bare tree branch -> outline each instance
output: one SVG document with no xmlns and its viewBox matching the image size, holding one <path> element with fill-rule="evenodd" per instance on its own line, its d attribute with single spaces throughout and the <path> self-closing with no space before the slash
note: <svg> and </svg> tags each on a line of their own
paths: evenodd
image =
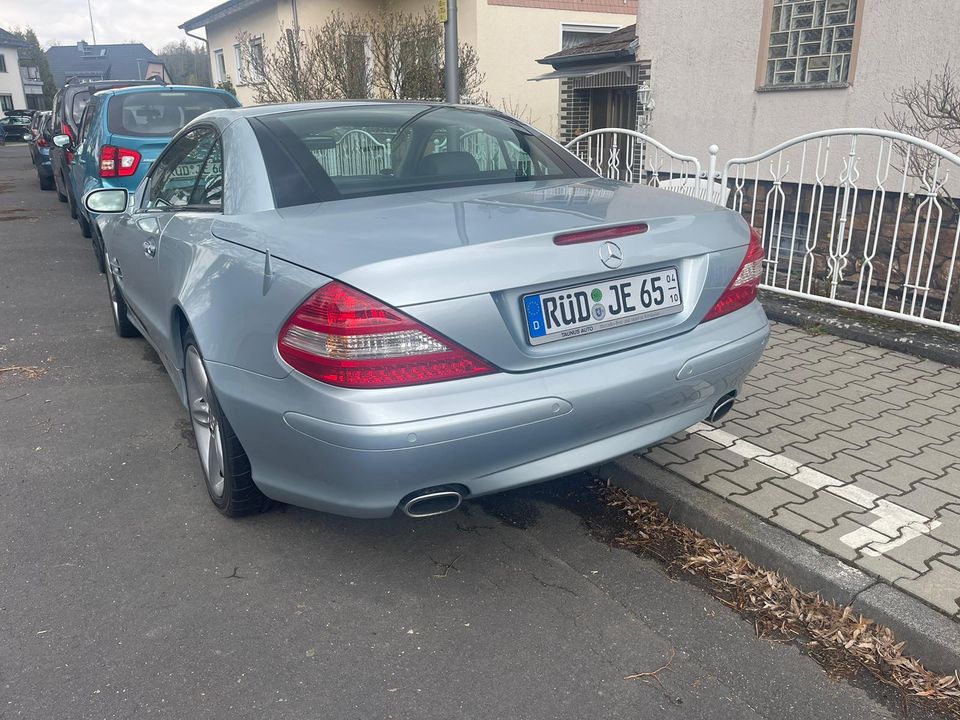
<svg viewBox="0 0 960 720">
<path fill-rule="evenodd" d="M 933 73 L 925 80 L 915 80 L 913 84 L 897 88 L 890 96 L 891 109 L 885 116 L 886 123 L 894 130 L 926 140 L 953 152 L 960 152 L 960 76 L 947 61 L 942 69 Z M 905 165 L 903 172 L 927 182 L 932 181 L 940 156 L 912 145 L 908 154 L 907 148 L 895 145 Z"/>
<path fill-rule="evenodd" d="M 342 98 L 439 99 L 444 95 L 443 26 L 431 11 L 415 14 L 396 11 L 391 2 L 385 2 L 377 13 L 351 15 L 336 10 L 322 25 L 301 30 L 299 34 L 284 28 L 280 38 L 272 48 L 261 47 L 246 31 L 237 36 L 240 52 L 240 76 L 236 83 L 253 85 L 256 103 L 270 103 Z M 465 102 L 486 102 L 486 96 L 480 91 L 485 76 L 480 72 L 477 52 L 468 44 L 461 44 L 459 51 L 462 96 Z"/>
</svg>

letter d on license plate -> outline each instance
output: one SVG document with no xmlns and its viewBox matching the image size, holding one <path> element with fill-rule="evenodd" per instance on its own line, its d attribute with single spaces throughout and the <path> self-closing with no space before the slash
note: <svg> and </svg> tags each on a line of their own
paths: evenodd
<svg viewBox="0 0 960 720">
<path fill-rule="evenodd" d="M 671 267 L 650 272 L 584 285 L 524 296 L 522 300 L 526 318 L 528 339 L 531 344 L 536 345 L 586 334 L 680 312 L 683 308 L 677 268 Z"/>
</svg>

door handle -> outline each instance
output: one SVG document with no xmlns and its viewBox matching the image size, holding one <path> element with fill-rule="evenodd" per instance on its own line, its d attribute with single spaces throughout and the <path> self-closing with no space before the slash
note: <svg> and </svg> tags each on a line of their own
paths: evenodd
<svg viewBox="0 0 960 720">
<path fill-rule="evenodd" d="M 156 244 L 153 240 L 148 240 L 143 242 L 143 247 L 145 255 L 151 258 L 155 256 L 156 252 Z"/>
</svg>

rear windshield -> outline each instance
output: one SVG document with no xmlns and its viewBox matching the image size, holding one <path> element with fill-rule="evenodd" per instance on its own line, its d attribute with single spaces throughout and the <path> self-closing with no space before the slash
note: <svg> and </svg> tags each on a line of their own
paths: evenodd
<svg viewBox="0 0 960 720">
<path fill-rule="evenodd" d="M 150 91 L 118 94 L 110 99 L 108 111 L 108 128 L 111 134 L 140 137 L 170 137 L 186 124 L 198 116 L 212 110 L 234 107 L 227 96 L 219 93 L 190 91 Z"/>
<path fill-rule="evenodd" d="M 315 109 L 264 116 L 252 120 L 266 163 L 278 208 L 335 199 L 451 187 L 581 177 L 587 174 L 559 147 L 539 137 L 521 123 L 487 111 L 440 106 L 399 104 Z"/>
</svg>

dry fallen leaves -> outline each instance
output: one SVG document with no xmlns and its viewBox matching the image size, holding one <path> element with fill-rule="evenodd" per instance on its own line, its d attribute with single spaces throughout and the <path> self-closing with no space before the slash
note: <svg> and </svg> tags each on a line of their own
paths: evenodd
<svg viewBox="0 0 960 720">
<path fill-rule="evenodd" d="M 723 603 L 754 620 L 758 637 L 806 638 L 805 646 L 812 652 L 842 654 L 867 670 L 882 682 L 915 697 L 960 702 L 960 676 L 956 674 L 943 676 L 926 669 L 918 660 L 903 654 L 904 643 L 898 642 L 890 629 L 855 613 L 852 608 L 823 600 L 818 593 L 802 591 L 777 573 L 757 566 L 734 549 L 675 523 L 654 503 L 631 495 L 620 488 L 604 487 L 602 491 L 608 504 L 623 511 L 631 521 L 631 530 L 616 539 L 620 546 L 637 551 L 649 551 L 649 545 L 674 547 L 672 564 L 707 579 Z"/>
<path fill-rule="evenodd" d="M 27 379 L 33 380 L 39 378 L 44 372 L 42 368 L 31 366 L 13 366 L 9 367 L 4 367 L 0 368 L 0 374 L 7 373 L 15 373 Z"/>
</svg>

